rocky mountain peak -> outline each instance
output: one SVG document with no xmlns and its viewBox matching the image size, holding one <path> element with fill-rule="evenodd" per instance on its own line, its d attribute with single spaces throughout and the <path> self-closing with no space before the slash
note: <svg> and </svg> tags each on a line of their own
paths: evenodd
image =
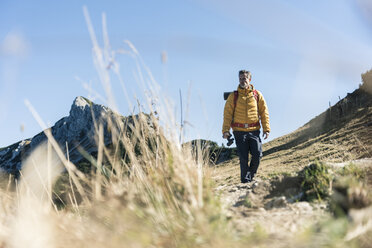
<svg viewBox="0 0 372 248">
<path fill-rule="evenodd" d="M 75 107 L 80 107 L 85 108 L 87 106 L 91 106 L 93 103 L 89 100 L 88 99 L 81 96 L 77 96 L 79 97 L 76 97 L 73 103 L 72 107 L 77 106 Z"/>
<path fill-rule="evenodd" d="M 81 118 L 81 115 L 86 116 L 87 116 L 88 113 L 91 117 L 92 112 L 92 110 L 95 116 L 99 116 L 103 113 L 112 112 L 108 108 L 102 105 L 96 104 L 92 102 L 88 99 L 84 97 L 80 96 L 78 96 L 74 100 L 70 110 L 70 117 L 73 118 L 77 118 L 75 119 Z"/>
<path fill-rule="evenodd" d="M 77 163 L 83 159 L 84 159 L 77 150 L 78 146 L 90 154 L 97 152 L 97 148 L 95 138 L 96 131 L 95 128 L 95 124 L 102 124 L 104 131 L 104 142 L 106 146 L 111 143 L 111 135 L 108 131 L 108 118 L 114 117 L 114 112 L 105 106 L 93 103 L 88 99 L 79 95 L 74 100 L 69 113 L 69 116 L 65 117 L 56 122 L 55 125 L 50 128 L 55 139 L 64 151 L 69 153 L 69 158 L 73 163 Z M 48 140 L 43 131 L 33 137 L 16 143 L 10 146 L 0 149 L 0 170 L 15 174 L 22 168 L 22 160 L 27 156 L 40 144 Z"/>
</svg>

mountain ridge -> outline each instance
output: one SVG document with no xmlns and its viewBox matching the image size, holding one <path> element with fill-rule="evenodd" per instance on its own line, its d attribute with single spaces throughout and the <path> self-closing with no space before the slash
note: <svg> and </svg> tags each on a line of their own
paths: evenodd
<svg viewBox="0 0 372 248">
<path fill-rule="evenodd" d="M 78 146 L 90 154 L 97 152 L 97 147 L 95 138 L 98 126 L 102 125 L 104 132 L 104 144 L 107 145 L 111 143 L 111 132 L 109 132 L 109 125 L 115 125 L 117 129 L 120 124 L 113 121 L 108 121 L 111 119 L 127 121 L 131 119 L 120 116 L 122 118 L 115 118 L 119 116 L 106 106 L 96 104 L 84 97 L 78 95 L 73 102 L 68 116 L 62 118 L 55 123 L 50 129 L 53 136 L 66 155 L 68 151 L 70 162 L 77 163 L 84 159 L 77 149 Z M 48 140 L 43 130 L 31 138 L 25 139 L 3 148 L 0 151 L 0 169 L 8 173 L 17 175 L 22 167 L 22 161 L 40 144 Z"/>
</svg>

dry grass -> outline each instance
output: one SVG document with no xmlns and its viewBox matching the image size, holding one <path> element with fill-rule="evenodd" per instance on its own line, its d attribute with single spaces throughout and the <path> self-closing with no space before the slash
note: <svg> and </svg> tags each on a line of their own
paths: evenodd
<svg viewBox="0 0 372 248">
<path fill-rule="evenodd" d="M 156 83 L 147 71 L 147 89 L 152 89 L 148 100 L 150 113 L 133 116 L 133 123 L 124 126 L 120 116 L 108 120 L 113 141 L 112 146 L 106 148 L 103 144 L 103 126 L 96 122 L 96 139 L 98 147 L 97 157 L 90 159 L 92 169 L 89 174 L 83 174 L 63 154 L 48 130 L 45 131 L 49 142 L 31 155 L 22 170 L 20 179 L 14 184 L 5 183 L 0 190 L 0 247 L 163 247 L 241 247 L 234 230 L 229 230 L 229 224 L 221 209 L 221 205 L 213 193 L 209 172 L 199 144 L 198 148 L 200 156 L 195 156 L 190 146 L 182 147 L 179 141 L 178 129 L 167 98 L 160 97 Z M 85 10 L 88 26 L 93 42 L 94 61 L 106 92 L 109 106 L 114 107 L 115 103 L 110 86 L 110 68 L 108 63 L 115 68 L 114 51 L 110 50 L 107 36 L 104 37 L 105 43 L 104 48 L 99 47 L 86 10 Z M 44 124 L 30 103 L 26 103 L 41 125 Z M 142 63 L 138 53 L 130 43 L 132 56 Z M 154 105 L 153 96 L 165 100 Z M 118 69 L 113 72 L 121 78 Z M 66 172 L 61 174 L 59 168 L 63 168 Z M 55 183 L 60 174 L 57 186 L 52 187 Z M 148 70 L 143 63 L 144 71 Z"/>
</svg>

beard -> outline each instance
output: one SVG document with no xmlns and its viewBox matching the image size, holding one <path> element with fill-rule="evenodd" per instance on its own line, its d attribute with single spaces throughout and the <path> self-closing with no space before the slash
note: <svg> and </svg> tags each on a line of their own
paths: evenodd
<svg viewBox="0 0 372 248">
<path fill-rule="evenodd" d="M 250 83 L 246 81 L 244 82 L 240 82 L 240 84 L 239 84 L 241 88 L 246 89 L 244 88 L 248 88 L 249 84 Z"/>
</svg>

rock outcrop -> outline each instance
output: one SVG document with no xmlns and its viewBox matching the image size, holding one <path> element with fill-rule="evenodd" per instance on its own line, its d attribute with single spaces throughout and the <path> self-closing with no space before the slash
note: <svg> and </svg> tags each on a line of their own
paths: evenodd
<svg viewBox="0 0 372 248">
<path fill-rule="evenodd" d="M 83 97 L 79 96 L 74 101 L 70 111 L 69 116 L 63 118 L 56 122 L 54 126 L 50 128 L 53 136 L 59 144 L 61 148 L 66 154 L 68 153 L 70 161 L 74 163 L 78 163 L 84 159 L 77 147 L 81 148 L 91 155 L 97 153 L 96 130 L 100 124 L 103 128 L 103 139 L 106 146 L 112 144 L 112 135 L 110 130 L 119 129 L 122 124 L 127 124 L 134 121 L 132 117 L 124 117 L 117 114 L 108 108 L 102 105 L 96 104 Z M 43 131 L 32 138 L 21 141 L 0 150 L 0 170 L 17 175 L 22 167 L 22 161 L 40 144 L 47 141 L 47 137 Z"/>
</svg>

